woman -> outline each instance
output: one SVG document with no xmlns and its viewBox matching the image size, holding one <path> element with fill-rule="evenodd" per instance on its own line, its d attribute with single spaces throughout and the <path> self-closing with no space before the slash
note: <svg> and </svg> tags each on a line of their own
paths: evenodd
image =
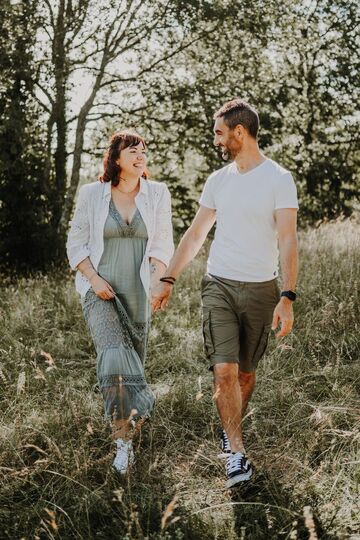
<svg viewBox="0 0 360 540">
<path fill-rule="evenodd" d="M 77 291 L 81 296 L 81 304 L 97 353 L 97 375 L 105 406 L 105 417 L 113 420 L 117 452 L 113 465 L 117 471 L 124 474 L 134 459 L 131 434 L 132 419 L 141 421 L 149 415 L 153 407 L 154 397 L 145 380 L 144 365 L 150 317 L 150 290 L 163 274 L 174 251 L 171 218 L 171 201 L 169 191 L 165 184 L 147 180 L 145 145 L 144 139 L 134 132 L 123 131 L 113 134 L 104 159 L 104 173 L 99 177 L 99 181 L 84 185 L 80 189 L 74 217 L 70 224 L 67 245 L 67 252 L 71 268 L 77 271 L 75 282 Z"/>
</svg>

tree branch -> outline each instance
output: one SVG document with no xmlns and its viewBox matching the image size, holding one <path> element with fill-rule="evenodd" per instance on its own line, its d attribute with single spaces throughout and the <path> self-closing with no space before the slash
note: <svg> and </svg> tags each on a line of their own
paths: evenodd
<svg viewBox="0 0 360 540">
<path fill-rule="evenodd" d="M 50 21 L 51 25 L 55 30 L 54 16 L 51 5 L 49 1 L 50 0 L 43 0 L 45 4 L 48 8 L 50 16 Z"/>
<path fill-rule="evenodd" d="M 138 7 L 142 4 L 139 2 L 137 6 L 133 7 L 135 0 L 132 0 L 131 4 L 129 9 L 125 10 L 118 16 L 125 19 L 122 24 L 121 21 L 116 30 L 114 36 L 110 37 L 113 44 L 109 49 L 110 54 L 113 54 L 116 49 L 118 44 L 122 41 L 127 30 L 132 22 Z M 124 17 L 128 11 L 129 15 L 128 18 Z M 122 30 L 125 26 L 125 28 L 122 32 Z"/>
<path fill-rule="evenodd" d="M 74 15 L 70 21 L 76 21 L 76 25 L 72 28 L 71 24 L 66 27 L 66 32 L 73 32 L 72 35 L 64 44 L 66 50 L 76 37 L 80 31 L 83 26 L 88 10 L 90 4 L 90 0 L 80 0 L 78 7 Z M 76 18 L 76 13 L 81 13 L 82 11 L 82 16 Z"/>
<path fill-rule="evenodd" d="M 160 58 L 151 64 L 147 67 L 141 70 L 136 74 L 130 77 L 115 77 L 108 81 L 103 82 L 100 86 L 102 88 L 110 85 L 117 82 L 128 82 L 137 80 L 143 75 L 153 70 L 157 66 L 162 63 L 172 58 L 181 52 L 185 50 L 191 46 L 195 43 L 201 40 L 204 36 L 209 34 L 216 30 L 217 26 L 211 30 L 204 33 L 187 43 L 182 45 L 168 54 Z"/>
<path fill-rule="evenodd" d="M 44 110 L 49 114 L 51 114 L 51 109 L 37 96 L 35 92 L 31 92 L 31 94 L 33 97 Z"/>
<path fill-rule="evenodd" d="M 100 24 L 95 28 L 93 32 L 88 35 L 84 40 L 77 44 L 72 46 L 72 50 L 75 50 L 82 47 L 92 38 L 96 35 L 97 35 L 102 25 L 102 23 L 98 23 Z"/>
<path fill-rule="evenodd" d="M 49 101 L 52 106 L 54 106 L 55 102 L 53 98 L 46 88 L 43 87 L 39 82 L 40 81 L 35 81 L 35 85 L 39 87 L 41 91 L 45 94 Z"/>
<path fill-rule="evenodd" d="M 105 45 L 103 48 L 99 48 L 99 43 L 96 43 L 96 49 L 90 52 L 81 58 L 76 59 L 69 61 L 69 66 L 74 66 L 84 64 L 92 57 L 100 53 L 103 53 L 105 49 Z M 91 68 L 86 68 L 89 69 Z"/>
</svg>

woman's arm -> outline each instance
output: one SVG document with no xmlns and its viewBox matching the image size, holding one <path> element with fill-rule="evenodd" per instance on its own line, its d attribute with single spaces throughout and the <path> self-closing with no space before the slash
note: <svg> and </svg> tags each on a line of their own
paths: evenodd
<svg viewBox="0 0 360 540">
<path fill-rule="evenodd" d="M 85 185 L 80 188 L 73 218 L 70 222 L 70 228 L 68 234 L 66 246 L 67 255 L 70 265 L 73 270 L 77 270 L 77 265 L 89 257 L 90 251 L 88 245 L 90 234 L 90 227 L 88 213 L 88 185 Z"/>
<path fill-rule="evenodd" d="M 91 279 L 96 275 L 98 275 L 89 257 L 88 257 L 82 261 L 78 264 L 76 269 L 80 271 L 90 282 L 91 284 Z"/>
<path fill-rule="evenodd" d="M 166 266 L 163 262 L 158 259 L 154 257 L 150 257 L 150 289 L 152 289 L 157 284 L 159 280 L 164 274 L 167 267 Z"/>
<path fill-rule="evenodd" d="M 172 222 L 171 201 L 170 193 L 166 185 L 163 183 L 156 210 L 156 218 L 154 234 L 149 252 L 149 258 L 154 258 L 161 262 L 167 266 L 174 251 L 173 234 Z"/>
<path fill-rule="evenodd" d="M 87 194 L 88 185 L 85 185 L 80 188 L 77 202 L 73 218 L 70 222 L 70 229 L 68 235 L 66 246 L 67 254 L 71 268 L 74 270 L 79 270 L 89 281 L 95 293 L 101 298 L 105 300 L 111 299 L 115 294 L 111 286 L 103 279 L 98 275 L 90 259 L 90 250 L 88 245 L 90 234 L 90 229 L 88 213 L 88 192 Z"/>
<path fill-rule="evenodd" d="M 89 257 L 79 263 L 77 267 L 80 272 L 88 279 L 95 294 L 104 300 L 110 300 L 115 296 L 115 292 L 109 283 L 105 280 L 99 276 L 97 272 L 93 266 Z"/>
</svg>

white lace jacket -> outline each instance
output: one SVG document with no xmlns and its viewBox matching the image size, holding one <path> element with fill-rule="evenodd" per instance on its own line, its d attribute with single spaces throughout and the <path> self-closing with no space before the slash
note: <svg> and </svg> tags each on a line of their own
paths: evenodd
<svg viewBox="0 0 360 540">
<path fill-rule="evenodd" d="M 81 186 L 79 192 L 75 212 L 70 224 L 66 247 L 70 266 L 74 271 L 80 262 L 89 257 L 96 270 L 98 266 L 104 249 L 103 231 L 108 212 L 111 195 L 111 183 L 98 181 Z M 169 190 L 165 184 L 141 178 L 139 191 L 135 198 L 135 203 L 144 221 L 148 234 L 148 239 L 144 257 L 140 269 L 140 276 L 145 290 L 149 295 L 150 279 L 149 257 L 155 257 L 167 265 L 174 251 L 171 215 L 171 200 Z M 75 279 L 75 285 L 77 291 L 83 298 L 91 285 L 78 269 Z"/>
</svg>

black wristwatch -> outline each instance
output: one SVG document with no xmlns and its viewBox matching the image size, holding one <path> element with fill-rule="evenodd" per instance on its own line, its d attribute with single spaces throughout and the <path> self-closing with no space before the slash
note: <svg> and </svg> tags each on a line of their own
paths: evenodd
<svg viewBox="0 0 360 540">
<path fill-rule="evenodd" d="M 282 291 L 281 293 L 281 297 L 287 297 L 289 300 L 294 301 L 295 301 L 297 296 L 296 293 L 290 290 L 286 290 L 288 291 Z"/>
</svg>

